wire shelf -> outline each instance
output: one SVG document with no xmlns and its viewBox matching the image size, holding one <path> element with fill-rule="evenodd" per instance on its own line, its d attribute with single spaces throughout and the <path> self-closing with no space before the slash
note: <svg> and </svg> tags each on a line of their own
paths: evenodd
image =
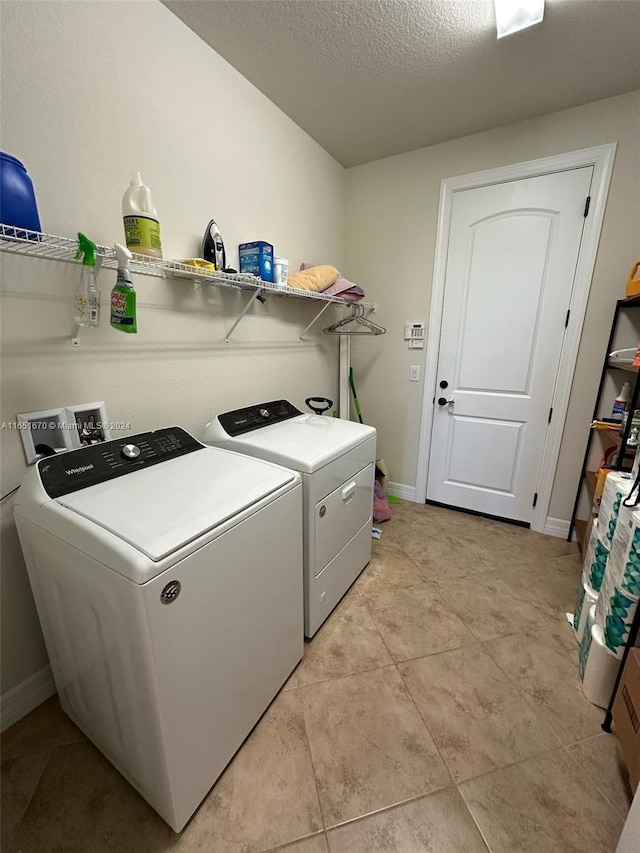
<svg viewBox="0 0 640 853">
<path fill-rule="evenodd" d="M 130 265 L 132 272 L 144 275 L 181 279 L 212 284 L 224 288 L 259 291 L 276 295 L 308 299 L 350 307 L 356 303 L 333 296 L 276 285 L 246 273 L 230 273 L 205 271 L 178 260 L 157 259 L 134 253 Z M 78 250 L 77 239 L 24 229 L 0 223 L 0 251 L 17 254 L 71 263 L 82 263 L 75 257 Z M 117 269 L 117 259 L 113 247 L 98 245 L 96 251 L 96 262 L 101 268 Z M 356 304 L 372 309 L 372 303 L 360 302 Z"/>
</svg>

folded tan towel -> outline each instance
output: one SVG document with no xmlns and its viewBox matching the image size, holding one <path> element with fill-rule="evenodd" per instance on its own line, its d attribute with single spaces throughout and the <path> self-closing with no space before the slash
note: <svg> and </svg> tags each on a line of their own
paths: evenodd
<svg viewBox="0 0 640 853">
<path fill-rule="evenodd" d="M 293 288 L 315 292 L 322 292 L 335 283 L 338 277 L 339 273 L 338 269 L 331 265 L 318 265 L 320 266 L 311 267 L 299 272 L 290 273 L 288 278 L 287 285 Z"/>
</svg>

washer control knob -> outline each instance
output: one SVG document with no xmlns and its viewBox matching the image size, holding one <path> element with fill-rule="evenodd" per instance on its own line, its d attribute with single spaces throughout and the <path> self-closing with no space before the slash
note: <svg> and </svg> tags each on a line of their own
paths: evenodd
<svg viewBox="0 0 640 853">
<path fill-rule="evenodd" d="M 139 456 L 141 452 L 140 448 L 136 445 L 132 444 L 127 444 L 122 447 L 121 453 L 124 458 L 133 460 Z"/>
<path fill-rule="evenodd" d="M 265 408 L 261 408 L 259 411 L 259 413 L 262 417 L 266 417 L 265 418 L 269 416 L 269 410 Z"/>
</svg>

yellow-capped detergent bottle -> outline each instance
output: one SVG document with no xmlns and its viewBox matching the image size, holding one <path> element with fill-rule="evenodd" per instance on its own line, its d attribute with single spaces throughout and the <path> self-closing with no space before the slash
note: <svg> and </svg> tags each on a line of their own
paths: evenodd
<svg viewBox="0 0 640 853">
<path fill-rule="evenodd" d="M 140 172 L 134 172 L 130 184 L 123 197 L 122 206 L 126 246 L 131 252 L 162 259 L 162 251 L 159 219 L 150 188 L 143 183 Z"/>
</svg>

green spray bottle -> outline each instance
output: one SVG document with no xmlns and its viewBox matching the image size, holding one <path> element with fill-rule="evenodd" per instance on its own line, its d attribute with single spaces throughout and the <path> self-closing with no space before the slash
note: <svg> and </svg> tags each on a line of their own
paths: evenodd
<svg viewBox="0 0 640 853">
<path fill-rule="evenodd" d="M 137 333 L 136 296 L 132 281 L 129 265 L 133 254 L 125 247 L 115 243 L 114 248 L 116 254 L 118 266 L 116 283 L 111 293 L 111 314 L 110 323 L 113 328 L 126 333 Z"/>
<path fill-rule="evenodd" d="M 100 320 L 100 306 L 101 294 L 97 287 L 95 262 L 96 245 L 83 234 L 77 233 L 79 247 L 75 257 L 83 260 L 80 280 L 77 285 L 74 296 L 74 321 L 76 325 L 86 327 L 99 326 Z"/>
</svg>

